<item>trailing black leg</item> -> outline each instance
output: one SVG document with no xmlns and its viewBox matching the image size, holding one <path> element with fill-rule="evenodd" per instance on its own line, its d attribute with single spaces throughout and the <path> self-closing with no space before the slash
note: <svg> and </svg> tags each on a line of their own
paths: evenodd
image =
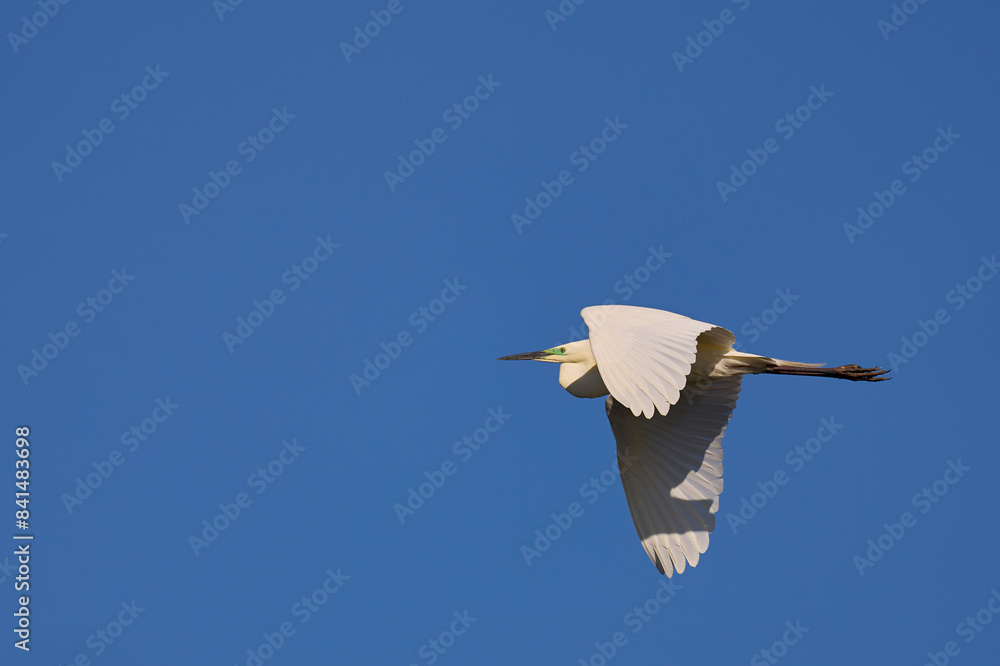
<svg viewBox="0 0 1000 666">
<path fill-rule="evenodd" d="M 766 368 L 762 372 L 770 374 L 807 376 L 828 377 L 857 381 L 884 381 L 892 378 L 881 376 L 889 372 L 878 367 L 864 368 L 853 364 L 829 368 L 821 367 L 800 367 L 788 365 L 779 365 Z"/>
</svg>

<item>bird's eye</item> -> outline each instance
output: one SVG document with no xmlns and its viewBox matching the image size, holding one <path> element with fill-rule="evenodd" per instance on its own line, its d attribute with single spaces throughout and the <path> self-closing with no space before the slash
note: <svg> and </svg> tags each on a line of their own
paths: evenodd
<svg viewBox="0 0 1000 666">
<path fill-rule="evenodd" d="M 560 349 L 560 353 L 564 353 L 566 352 L 566 348 L 565 347 L 561 347 Z"/>
</svg>

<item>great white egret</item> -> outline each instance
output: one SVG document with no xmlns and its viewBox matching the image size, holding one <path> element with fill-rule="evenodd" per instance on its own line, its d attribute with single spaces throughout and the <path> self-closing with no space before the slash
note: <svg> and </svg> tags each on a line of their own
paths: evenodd
<svg viewBox="0 0 1000 666">
<path fill-rule="evenodd" d="M 743 375 L 760 373 L 830 377 L 859 381 L 882 381 L 887 370 L 849 365 L 827 368 L 819 364 L 791 362 L 733 350 L 734 337 L 729 330 L 670 312 L 637 306 L 608 305 L 588 307 L 580 311 L 591 337 L 541 351 L 506 356 L 498 360 L 531 360 L 560 363 L 559 384 L 575 397 L 593 398 L 607 395 L 606 410 L 616 442 L 622 482 L 635 527 L 649 557 L 662 574 L 683 573 L 686 563 L 696 567 L 700 554 L 706 551 L 723 487 L 722 438 L 737 401 Z"/>
</svg>

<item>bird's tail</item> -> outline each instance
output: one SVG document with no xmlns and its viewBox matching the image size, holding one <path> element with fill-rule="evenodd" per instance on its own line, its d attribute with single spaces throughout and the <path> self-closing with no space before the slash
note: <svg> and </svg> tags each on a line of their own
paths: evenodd
<svg viewBox="0 0 1000 666">
<path fill-rule="evenodd" d="M 796 368 L 800 369 L 821 368 L 826 364 L 822 363 L 801 363 L 730 350 L 725 353 L 723 357 L 725 364 L 734 370 L 749 374 L 754 374 L 771 372 L 776 368 Z"/>
</svg>

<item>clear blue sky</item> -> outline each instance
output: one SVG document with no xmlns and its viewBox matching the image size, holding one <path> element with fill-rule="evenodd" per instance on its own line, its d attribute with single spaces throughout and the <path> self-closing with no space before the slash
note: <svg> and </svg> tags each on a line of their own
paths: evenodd
<svg viewBox="0 0 1000 666">
<path fill-rule="evenodd" d="M 242 4 L 16 1 L 2 9 L 4 216 L 0 219 L 3 397 L 0 605 L 5 616 L 4 664 L 547 664 L 924 663 L 936 652 L 964 665 L 994 663 L 1000 636 L 1000 569 L 996 511 L 998 270 L 996 30 L 1000 9 L 987 3 L 848 2 L 829 4 L 719 0 L 684 4 L 587 2 L 432 3 L 423 1 Z M 498 356 L 546 348 L 582 336 L 580 308 L 609 301 L 660 308 L 728 327 L 747 351 L 800 361 L 895 366 L 894 381 L 871 385 L 792 377 L 749 377 L 724 442 L 725 484 L 716 530 L 698 567 L 665 582 L 640 547 L 613 464 L 614 443 L 601 400 L 576 400 L 558 387 L 554 366 L 497 363 Z M 31 653 L 14 648 L 15 426 L 30 426 Z"/>
</svg>

